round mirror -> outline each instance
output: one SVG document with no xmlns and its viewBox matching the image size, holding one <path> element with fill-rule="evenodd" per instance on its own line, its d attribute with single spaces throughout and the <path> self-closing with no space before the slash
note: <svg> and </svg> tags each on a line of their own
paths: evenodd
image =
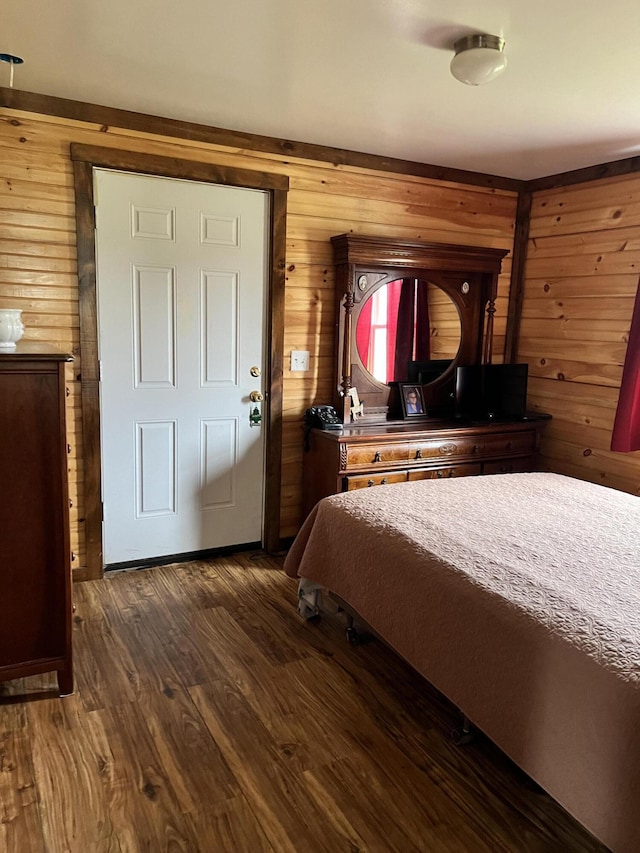
<svg viewBox="0 0 640 853">
<path fill-rule="evenodd" d="M 457 356 L 461 340 L 461 323 L 456 305 L 446 293 L 433 283 L 412 278 L 404 278 L 385 283 L 373 292 L 362 305 L 356 324 L 356 348 L 362 364 L 375 379 L 384 384 L 392 381 L 413 382 L 424 385 L 438 378 Z"/>
</svg>

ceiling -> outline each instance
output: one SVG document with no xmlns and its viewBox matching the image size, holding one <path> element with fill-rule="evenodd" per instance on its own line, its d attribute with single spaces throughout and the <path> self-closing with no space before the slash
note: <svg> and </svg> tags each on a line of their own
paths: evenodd
<svg viewBox="0 0 640 853">
<path fill-rule="evenodd" d="M 20 55 L 25 63 L 15 68 L 14 88 L 257 134 L 520 179 L 530 179 L 640 154 L 640 99 L 637 74 L 640 9 L 638 0 L 591 3 L 580 0 L 331 0 L 55 0 L 3 0 L 0 52 Z M 448 71 L 455 39 L 477 31 L 503 36 L 509 65 L 501 78 L 474 88 L 457 82 Z M 9 86 L 9 65 L 0 64 L 0 85 Z"/>
</svg>

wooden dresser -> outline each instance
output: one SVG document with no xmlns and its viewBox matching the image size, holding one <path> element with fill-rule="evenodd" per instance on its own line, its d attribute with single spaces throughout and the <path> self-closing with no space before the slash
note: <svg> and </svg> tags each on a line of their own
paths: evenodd
<svg viewBox="0 0 640 853">
<path fill-rule="evenodd" d="M 486 247 L 428 243 L 349 233 L 332 237 L 336 267 L 336 319 L 334 408 L 343 431 L 312 429 L 306 436 L 303 469 L 303 510 L 306 516 L 319 499 L 339 492 L 413 480 L 535 470 L 541 429 L 548 415 L 521 420 L 489 419 L 474 423 L 453 417 L 462 413 L 457 398 L 457 368 L 491 364 L 497 280 L 506 250 Z M 408 391 L 422 397 L 419 417 L 405 410 L 401 395 Z"/>
<path fill-rule="evenodd" d="M 0 500 L 0 681 L 56 670 L 61 695 L 73 692 L 71 628 L 71 561 L 68 518 L 67 447 L 65 424 L 65 363 L 71 357 L 44 345 L 20 341 L 15 349 L 0 351 L 0 466 L 3 493 Z"/>
<path fill-rule="evenodd" d="M 303 509 L 305 517 L 318 500 L 331 494 L 363 488 L 420 479 L 529 471 L 535 469 L 540 432 L 544 419 L 504 423 L 462 426 L 448 422 L 418 423 L 394 422 L 374 427 L 345 426 L 343 432 L 314 429 L 310 431 L 304 457 L 303 490 Z"/>
</svg>

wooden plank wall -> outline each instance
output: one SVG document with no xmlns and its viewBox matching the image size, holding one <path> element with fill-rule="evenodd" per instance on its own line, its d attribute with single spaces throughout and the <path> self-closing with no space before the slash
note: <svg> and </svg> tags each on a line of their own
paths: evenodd
<svg viewBox="0 0 640 853">
<path fill-rule="evenodd" d="M 609 449 L 636 289 L 640 273 L 640 175 L 629 175 L 536 192 L 533 197 L 518 358 L 530 362 L 530 404 L 554 415 L 542 439 L 542 463 L 548 469 L 640 494 L 640 453 L 613 453 Z"/>
<path fill-rule="evenodd" d="M 350 231 L 375 235 L 512 249 L 516 193 L 331 164 L 154 135 L 5 109 L 0 114 L 0 307 L 22 307 L 27 337 L 46 341 L 73 352 L 77 359 L 69 373 L 69 431 L 74 567 L 84 566 L 82 470 L 82 443 L 79 384 L 76 379 L 82 369 L 79 336 L 73 185 L 68 145 L 73 142 L 113 147 L 289 175 L 291 187 L 288 200 L 284 402 L 284 428 L 281 537 L 293 536 L 299 527 L 302 462 L 302 413 L 311 403 L 331 400 L 333 376 L 334 278 L 330 236 Z M 496 352 L 500 358 L 504 343 L 511 257 L 505 258 L 496 315 Z M 291 349 L 311 351 L 310 372 L 290 374 L 288 354 Z"/>
</svg>

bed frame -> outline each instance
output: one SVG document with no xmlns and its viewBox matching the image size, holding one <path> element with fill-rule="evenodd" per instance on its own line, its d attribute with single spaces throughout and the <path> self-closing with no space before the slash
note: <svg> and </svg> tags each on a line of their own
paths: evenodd
<svg viewBox="0 0 640 853">
<path fill-rule="evenodd" d="M 310 615 L 319 606 L 318 589 L 334 592 L 383 639 L 451 701 L 528 774 L 615 853 L 636 853 L 640 848 L 640 504 L 639 498 L 559 475 L 530 473 L 400 484 L 326 498 L 317 505 L 300 532 L 284 564 L 288 575 L 312 582 L 301 585 L 300 609 Z"/>
</svg>

